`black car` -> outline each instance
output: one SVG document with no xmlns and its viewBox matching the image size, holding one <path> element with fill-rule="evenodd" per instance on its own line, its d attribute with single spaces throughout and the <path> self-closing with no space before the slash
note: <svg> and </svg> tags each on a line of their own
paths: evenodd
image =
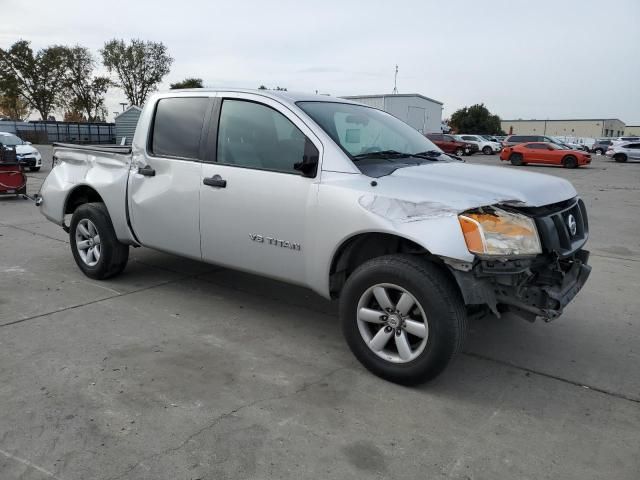
<svg viewBox="0 0 640 480">
<path fill-rule="evenodd" d="M 604 154 L 612 144 L 613 143 L 611 139 L 598 139 L 592 146 L 590 151 L 593 153 L 600 155 Z"/>
</svg>

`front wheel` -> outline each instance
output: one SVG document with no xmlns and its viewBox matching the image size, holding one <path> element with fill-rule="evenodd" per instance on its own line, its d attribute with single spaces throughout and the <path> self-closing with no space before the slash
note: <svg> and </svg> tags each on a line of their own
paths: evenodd
<svg viewBox="0 0 640 480">
<path fill-rule="evenodd" d="M 492 148 L 488 146 L 485 146 L 482 151 L 486 155 L 491 155 L 493 152 Z"/>
<path fill-rule="evenodd" d="M 620 153 L 613 155 L 613 158 L 615 161 L 620 163 L 628 161 L 627 160 L 627 156 L 624 154 Z"/>
<path fill-rule="evenodd" d="M 594 150 L 594 153 L 598 155 L 601 155 L 605 152 L 601 149 L 598 148 Z"/>
<path fill-rule="evenodd" d="M 93 279 L 105 279 L 115 276 L 123 271 L 128 261 L 129 247 L 119 242 L 116 235 L 106 207 L 103 203 L 86 203 L 78 207 L 73 214 L 69 231 L 71 248 L 75 261 L 84 274 Z"/>
<path fill-rule="evenodd" d="M 460 294 L 450 278 L 441 271 L 438 266 L 418 257 L 406 255 L 389 255 L 370 260 L 359 267 L 347 280 L 340 298 L 340 314 L 344 336 L 350 348 L 358 360 L 371 372 L 390 381 L 408 385 L 426 382 L 440 374 L 463 345 L 466 329 L 466 314 Z"/>
<path fill-rule="evenodd" d="M 565 168 L 571 168 L 569 169 L 577 168 L 578 166 L 578 162 L 576 158 L 576 157 L 570 155 L 566 157 L 565 157 L 563 161 L 563 164 Z"/>
<path fill-rule="evenodd" d="M 459 157 L 463 156 L 464 152 L 465 151 L 461 148 L 457 148 L 454 153 L 455 155 Z"/>
<path fill-rule="evenodd" d="M 509 158 L 510 161 L 512 165 L 517 166 L 522 166 L 524 163 L 522 154 L 518 153 L 513 153 Z"/>
</svg>

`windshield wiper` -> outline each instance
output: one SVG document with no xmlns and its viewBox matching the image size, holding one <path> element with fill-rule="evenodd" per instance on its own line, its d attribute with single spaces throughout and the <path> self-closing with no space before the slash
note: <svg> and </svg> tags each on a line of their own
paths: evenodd
<svg viewBox="0 0 640 480">
<path fill-rule="evenodd" d="M 413 155 L 401 152 L 393 150 L 383 150 L 374 152 L 364 153 L 352 156 L 352 159 L 355 161 L 364 159 L 383 158 L 381 159 L 400 158 L 407 158 Z"/>
<path fill-rule="evenodd" d="M 420 152 L 412 154 L 410 155 L 413 157 L 421 158 L 436 161 L 437 157 L 443 156 L 443 152 L 436 150 L 430 150 L 428 151 Z"/>
</svg>

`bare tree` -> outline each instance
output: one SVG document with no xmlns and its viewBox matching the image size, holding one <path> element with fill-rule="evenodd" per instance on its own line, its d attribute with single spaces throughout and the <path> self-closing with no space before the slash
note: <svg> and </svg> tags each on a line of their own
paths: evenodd
<svg viewBox="0 0 640 480">
<path fill-rule="evenodd" d="M 130 104 L 140 106 L 144 104 L 149 94 L 154 91 L 162 80 L 169 72 L 173 59 L 167 52 L 166 46 L 160 42 L 153 42 L 134 39 L 127 46 L 123 40 L 114 39 L 105 43 L 104 48 L 100 51 L 103 58 L 103 63 L 110 72 L 115 72 L 118 78 L 117 86 L 123 89 Z"/>
<path fill-rule="evenodd" d="M 28 41 L 20 40 L 12 45 L 8 50 L 0 49 L 0 90 L 12 85 L 18 91 L 20 96 L 34 109 L 39 112 L 43 120 L 47 120 L 49 115 L 60 102 L 64 85 L 68 51 L 67 47 L 56 45 L 39 50 L 35 55 Z"/>
</svg>

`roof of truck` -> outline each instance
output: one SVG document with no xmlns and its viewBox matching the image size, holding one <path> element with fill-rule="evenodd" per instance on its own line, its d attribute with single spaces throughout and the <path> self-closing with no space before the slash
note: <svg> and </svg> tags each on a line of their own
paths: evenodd
<svg viewBox="0 0 640 480">
<path fill-rule="evenodd" d="M 281 99 L 293 103 L 301 101 L 317 101 L 343 103 L 358 103 L 346 99 L 322 94 L 316 94 L 300 92 L 295 92 L 279 90 L 257 89 L 227 88 L 195 88 L 193 89 L 181 89 L 165 91 L 164 94 L 178 92 L 231 92 L 248 93 L 260 95 L 277 99 Z"/>
</svg>

